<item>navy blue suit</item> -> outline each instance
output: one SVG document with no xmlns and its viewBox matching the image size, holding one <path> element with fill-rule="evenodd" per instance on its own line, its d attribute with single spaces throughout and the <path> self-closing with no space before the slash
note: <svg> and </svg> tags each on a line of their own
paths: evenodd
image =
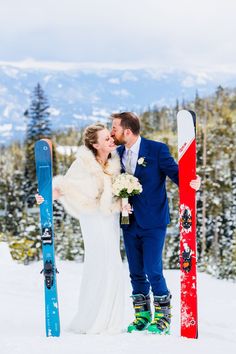
<svg viewBox="0 0 236 354">
<path fill-rule="evenodd" d="M 137 177 L 142 185 L 143 190 L 141 194 L 129 198 L 130 203 L 133 207 L 133 213 L 130 219 L 130 225 L 122 225 L 124 240 L 129 266 L 131 281 L 133 289 L 133 294 L 139 294 L 148 295 L 151 286 L 154 295 L 165 295 L 169 293 L 163 274 L 162 267 L 162 252 L 164 244 L 167 224 L 170 222 L 168 202 L 165 183 L 167 175 L 174 183 L 178 184 L 178 166 L 171 155 L 167 146 L 163 143 L 153 141 L 141 138 L 139 157 L 144 157 L 146 166 L 140 165 L 137 163 L 134 175 Z M 117 148 L 121 161 L 125 149 L 124 145 Z"/>
</svg>

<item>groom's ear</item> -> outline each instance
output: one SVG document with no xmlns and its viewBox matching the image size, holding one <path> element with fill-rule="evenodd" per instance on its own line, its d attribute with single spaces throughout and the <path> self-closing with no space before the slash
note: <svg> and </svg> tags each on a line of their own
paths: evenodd
<svg viewBox="0 0 236 354">
<path fill-rule="evenodd" d="M 127 129 L 124 129 L 124 135 L 127 136 L 131 136 L 133 134 L 131 130 L 129 128 L 125 128 Z"/>
</svg>

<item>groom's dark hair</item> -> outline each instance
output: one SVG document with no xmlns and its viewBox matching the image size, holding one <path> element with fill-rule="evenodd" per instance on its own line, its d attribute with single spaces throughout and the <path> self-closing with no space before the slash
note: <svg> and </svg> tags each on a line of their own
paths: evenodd
<svg viewBox="0 0 236 354">
<path fill-rule="evenodd" d="M 140 122 L 138 116 L 132 112 L 124 112 L 120 113 L 113 113 L 111 116 L 112 119 L 120 119 L 120 124 L 123 129 L 130 129 L 134 135 L 139 135 L 140 131 Z"/>
</svg>

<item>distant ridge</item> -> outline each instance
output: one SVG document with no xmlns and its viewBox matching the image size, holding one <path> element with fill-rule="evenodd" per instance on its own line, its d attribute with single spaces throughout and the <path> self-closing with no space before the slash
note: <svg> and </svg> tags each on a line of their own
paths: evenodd
<svg viewBox="0 0 236 354">
<path fill-rule="evenodd" d="M 23 114 L 29 105 L 33 88 L 39 81 L 49 99 L 52 127 L 54 129 L 66 129 L 70 127 L 78 128 L 95 121 L 106 121 L 110 114 L 115 111 L 122 111 L 127 110 L 139 113 L 155 106 L 174 106 L 177 99 L 181 102 L 182 100 L 189 101 L 194 99 L 196 92 L 202 97 L 212 94 L 218 85 L 225 87 L 236 87 L 236 73 L 224 70 L 217 72 L 205 72 L 201 70 L 194 72 L 185 72 L 163 67 L 155 68 L 145 67 L 138 63 L 125 63 L 121 64 L 111 63 L 87 63 L 39 62 L 30 59 L 20 62 L 0 62 L 0 144 L 8 144 L 15 140 L 23 140 L 25 135 L 26 121 Z"/>
</svg>

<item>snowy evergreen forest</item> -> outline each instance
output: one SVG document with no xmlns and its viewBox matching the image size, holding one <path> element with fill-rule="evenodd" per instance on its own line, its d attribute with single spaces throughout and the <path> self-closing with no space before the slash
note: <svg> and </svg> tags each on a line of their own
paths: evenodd
<svg viewBox="0 0 236 354">
<path fill-rule="evenodd" d="M 198 173 L 202 178 L 202 185 L 200 190 L 197 194 L 198 256 L 198 264 L 199 270 L 209 273 L 219 278 L 236 279 L 236 163 L 235 144 L 236 122 L 236 90 L 230 90 L 219 87 L 212 96 L 201 98 L 197 92 L 194 102 L 176 102 L 176 107 L 153 107 L 141 113 L 142 135 L 151 139 L 161 141 L 168 144 L 173 155 L 177 160 L 177 151 L 176 114 L 178 110 L 183 108 L 195 110 L 197 116 L 197 140 L 198 154 L 197 159 Z M 0 174 L 0 241 L 6 241 L 9 245 L 13 259 L 26 264 L 30 262 L 41 258 L 41 249 L 39 215 L 39 209 L 35 204 L 34 195 L 37 189 L 34 159 L 34 144 L 39 138 L 46 137 L 52 139 L 54 143 L 53 157 L 54 161 L 54 174 L 64 174 L 74 159 L 74 148 L 82 143 L 82 131 L 75 128 L 67 131 L 51 131 L 50 103 L 41 86 L 37 84 L 32 94 L 30 107 L 25 107 L 24 115 L 28 122 L 24 144 L 16 142 L 8 146 L 1 146 Z M 83 244 L 79 222 L 68 215 L 59 203 L 54 202 L 55 241 L 56 253 L 62 260 L 83 260 Z M 178 269 L 179 230 L 178 225 L 178 191 L 176 186 L 168 181 L 168 194 L 172 221 L 169 227 L 166 242 L 164 259 L 165 269 Z M 122 257 L 126 256 L 121 242 Z"/>
</svg>

